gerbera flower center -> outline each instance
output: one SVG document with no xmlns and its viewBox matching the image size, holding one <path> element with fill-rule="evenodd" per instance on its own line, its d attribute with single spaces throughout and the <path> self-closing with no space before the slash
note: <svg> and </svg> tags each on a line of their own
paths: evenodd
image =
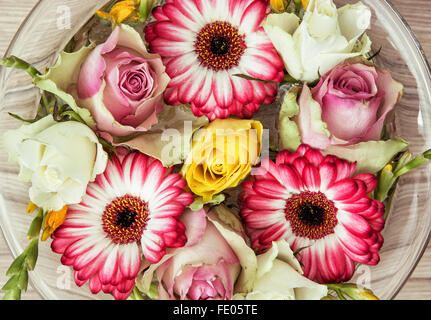
<svg viewBox="0 0 431 320">
<path fill-rule="evenodd" d="M 205 66 L 215 71 L 226 70 L 238 65 L 241 58 L 246 48 L 244 36 L 239 34 L 238 28 L 234 27 L 230 23 L 218 21 L 207 25 L 200 31 L 195 42 L 195 46 L 200 62 Z"/>
<path fill-rule="evenodd" d="M 212 53 L 216 55 L 224 55 L 228 53 L 230 48 L 230 43 L 229 39 L 221 36 L 216 36 L 212 39 L 210 47 Z"/>
<path fill-rule="evenodd" d="M 286 214 L 286 218 L 290 223 L 293 233 L 297 236 L 315 240 L 320 239 L 334 232 L 334 229 L 338 222 L 336 218 L 337 209 L 332 201 L 328 200 L 324 194 L 320 192 L 311 192 L 307 191 L 293 196 L 287 200 L 285 212 Z"/>
<path fill-rule="evenodd" d="M 119 244 L 126 244 L 140 241 L 148 219 L 148 207 L 147 203 L 134 196 L 126 195 L 113 201 L 106 207 L 102 217 L 103 230 L 114 243 Z"/>
</svg>

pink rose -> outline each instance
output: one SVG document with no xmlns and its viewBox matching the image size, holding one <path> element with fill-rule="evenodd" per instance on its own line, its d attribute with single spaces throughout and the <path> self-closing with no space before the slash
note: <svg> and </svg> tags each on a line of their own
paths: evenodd
<svg viewBox="0 0 431 320">
<path fill-rule="evenodd" d="M 323 150 L 330 144 L 336 143 L 353 144 L 361 142 L 380 139 L 386 118 L 394 108 L 401 96 L 403 88 L 401 84 L 393 80 L 390 73 L 358 59 L 352 59 L 338 65 L 323 76 L 317 86 L 311 90 L 313 99 L 321 105 L 322 119 L 327 125 L 331 136 L 326 141 L 326 145 L 316 145 L 312 139 L 303 142 Z M 307 93 L 305 89 L 299 102 L 307 103 L 304 97 Z"/>
<path fill-rule="evenodd" d="M 325 154 L 332 154 L 348 161 L 357 163 L 357 172 L 377 173 L 398 153 L 407 147 L 408 142 L 396 137 L 386 140 L 382 140 L 382 134 L 384 126 L 402 95 L 403 85 L 393 79 L 389 72 L 381 69 L 360 58 L 354 58 L 341 63 L 322 76 L 317 86 L 311 89 L 305 83 L 302 89 L 298 87 L 292 88 L 284 97 L 279 120 L 280 149 L 294 151 L 302 144 L 306 144 L 316 149 L 320 149 Z"/>
<path fill-rule="evenodd" d="M 153 125 L 157 124 L 157 114 L 162 111 L 163 94 L 170 80 L 165 72 L 165 68 L 159 55 L 148 53 L 144 43 L 138 33 L 132 27 L 121 25 L 115 28 L 105 43 L 98 45 L 87 57 L 83 63 L 78 77 L 77 88 L 78 96 L 81 106 L 88 109 L 96 122 L 98 130 L 116 136 L 124 136 L 136 132 L 148 131 Z"/>
<path fill-rule="evenodd" d="M 246 245 L 244 233 L 233 229 L 235 225 L 243 229 L 240 220 L 230 210 L 223 206 L 218 206 L 206 214 L 204 209 L 197 211 L 187 211 L 180 217 L 186 228 L 187 243 L 183 248 L 179 248 L 169 252 L 159 264 L 151 265 L 144 273 L 142 283 L 150 283 L 154 274 L 159 282 L 159 300 L 231 300 L 234 294 L 234 284 L 242 281 L 237 281 L 244 265 L 252 269 L 256 259 L 254 252 Z"/>
</svg>

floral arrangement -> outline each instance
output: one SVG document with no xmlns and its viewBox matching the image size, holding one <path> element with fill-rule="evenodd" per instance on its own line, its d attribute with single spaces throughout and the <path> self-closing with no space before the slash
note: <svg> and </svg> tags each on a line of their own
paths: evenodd
<svg viewBox="0 0 431 320">
<path fill-rule="evenodd" d="M 383 241 L 382 233 L 390 207 L 393 191 L 400 176 L 427 162 L 431 156 L 429 151 L 414 157 L 408 149 L 408 142 L 399 137 L 392 137 L 386 128 L 403 93 L 403 85 L 392 78 L 391 73 L 375 64 L 367 31 L 370 27 L 371 10 L 360 2 L 337 8 L 332 0 L 168 0 L 161 2 L 149 0 L 112 1 L 96 14 L 60 53 L 56 65 L 43 72 L 16 57 L 2 58 L 0 65 L 26 70 L 41 91 L 41 100 L 34 119 L 29 120 L 10 114 L 25 124 L 4 134 L 3 144 L 10 161 L 19 165 L 19 179 L 30 184 L 27 212 L 36 215 L 28 230 L 29 245 L 7 270 L 9 280 L 3 287 L 4 299 L 18 299 L 27 288 L 28 274 L 36 265 L 39 241 L 50 241 L 52 251 L 59 255 L 62 264 L 73 268 L 76 286 L 88 285 L 92 293 L 104 292 L 118 299 L 202 300 L 207 299 L 378 299 L 371 290 L 350 283 L 357 265 L 377 265 Z M 274 128 L 266 127 L 264 119 L 277 123 Z"/>
</svg>

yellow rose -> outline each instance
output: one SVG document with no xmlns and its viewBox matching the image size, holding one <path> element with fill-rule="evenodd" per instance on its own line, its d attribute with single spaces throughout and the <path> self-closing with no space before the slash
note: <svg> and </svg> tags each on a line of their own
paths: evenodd
<svg viewBox="0 0 431 320">
<path fill-rule="evenodd" d="M 191 191 L 195 194 L 202 197 L 204 202 L 212 201 L 213 196 L 229 188 L 233 188 L 239 185 L 249 174 L 253 166 L 257 163 L 261 153 L 262 145 L 262 138 L 263 126 L 259 121 L 251 120 L 230 119 L 217 119 L 205 127 L 197 131 L 193 140 L 192 149 L 182 169 L 182 174 L 186 180 Z"/>
</svg>

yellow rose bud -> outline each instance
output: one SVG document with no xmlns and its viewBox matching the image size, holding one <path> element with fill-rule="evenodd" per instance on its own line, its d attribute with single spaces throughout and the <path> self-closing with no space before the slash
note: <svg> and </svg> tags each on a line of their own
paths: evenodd
<svg viewBox="0 0 431 320">
<path fill-rule="evenodd" d="M 284 0 L 270 0 L 271 7 L 274 12 L 280 13 L 285 11 L 290 1 Z"/>
<path fill-rule="evenodd" d="M 64 223 L 68 209 L 68 206 L 64 206 L 61 210 L 57 211 L 53 211 L 48 213 L 45 219 L 43 227 L 43 232 L 41 238 L 42 241 L 46 241 L 53 232 L 60 226 Z"/>
<path fill-rule="evenodd" d="M 387 164 L 384 168 L 385 171 L 392 172 L 393 171 L 393 167 L 392 164 Z"/>
<path fill-rule="evenodd" d="M 96 11 L 96 14 L 100 17 L 104 19 L 110 20 L 114 24 L 119 24 L 128 19 L 136 20 L 139 19 L 139 14 L 135 11 L 139 8 L 140 0 L 124 0 L 126 1 L 121 1 L 115 4 L 111 9 L 109 13 L 101 11 Z"/>
<path fill-rule="evenodd" d="M 185 178 L 191 191 L 195 194 L 202 197 L 204 202 L 211 201 L 215 195 L 229 188 L 233 188 L 239 185 L 249 174 L 253 166 L 257 163 L 261 153 L 262 145 L 262 138 L 263 126 L 259 121 L 251 120 L 230 119 L 216 119 L 204 128 L 199 130 L 194 137 L 191 152 L 182 169 L 181 173 Z"/>
<path fill-rule="evenodd" d="M 26 213 L 30 214 L 36 210 L 37 209 L 37 205 L 36 205 L 32 202 L 30 201 L 27 206 L 26 211 Z"/>
</svg>

